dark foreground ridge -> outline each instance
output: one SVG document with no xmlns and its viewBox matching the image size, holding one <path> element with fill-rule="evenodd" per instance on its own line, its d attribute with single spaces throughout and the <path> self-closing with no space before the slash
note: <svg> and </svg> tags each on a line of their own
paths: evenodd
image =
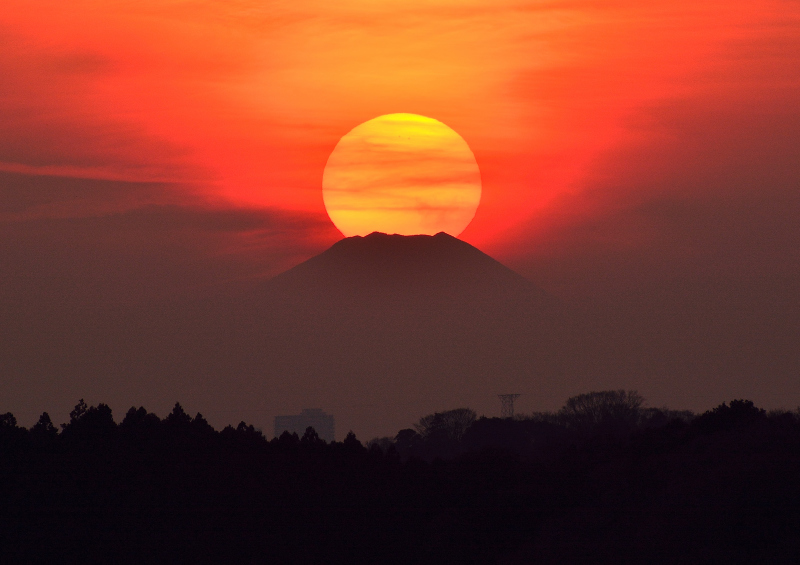
<svg viewBox="0 0 800 565">
<path fill-rule="evenodd" d="M 645 407 L 636 392 L 607 391 L 571 397 L 559 412 L 514 419 L 478 418 L 469 408 L 431 414 L 393 438 L 374 439 L 364 446 L 351 432 L 342 442 L 325 443 L 310 427 L 301 438 L 287 433 L 270 441 L 246 423 L 216 432 L 200 414 L 190 418 L 178 403 L 164 420 L 142 408 L 131 408 L 119 425 L 106 404 L 88 407 L 81 400 L 59 432 L 45 413 L 30 431 L 18 426 L 12 414 L 0 415 L 0 563 L 500 563 L 798 563 L 800 549 L 800 412 L 765 413 L 748 401 L 736 400 L 699 415 Z"/>
</svg>

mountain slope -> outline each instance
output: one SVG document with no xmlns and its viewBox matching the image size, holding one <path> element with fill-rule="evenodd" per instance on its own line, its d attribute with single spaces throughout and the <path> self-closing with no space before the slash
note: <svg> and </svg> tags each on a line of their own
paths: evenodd
<svg viewBox="0 0 800 565">
<path fill-rule="evenodd" d="M 391 235 L 376 232 L 364 237 L 356 236 L 339 241 L 326 251 L 276 277 L 265 286 L 266 291 L 287 298 L 293 295 L 320 300 L 342 300 L 351 305 L 358 302 L 380 307 L 387 300 L 392 303 L 403 303 L 411 308 L 420 301 L 436 301 L 443 304 L 459 300 L 484 301 L 526 299 L 548 302 L 546 295 L 527 280 L 474 247 L 447 234 L 409 236 Z"/>
<path fill-rule="evenodd" d="M 208 374 L 228 375 L 218 394 L 236 396 L 244 387 L 276 414 L 296 412 L 305 407 L 320 407 L 336 416 L 338 431 L 363 430 L 370 434 L 396 432 L 426 413 L 466 405 L 493 416 L 499 408 L 497 394 L 512 392 L 538 394 L 561 370 L 560 336 L 563 332 L 560 305 L 530 282 L 472 246 L 445 234 L 430 236 L 373 235 L 344 239 L 319 255 L 266 282 L 246 296 L 230 302 L 205 305 L 187 325 L 194 328 L 192 348 L 202 350 Z"/>
</svg>

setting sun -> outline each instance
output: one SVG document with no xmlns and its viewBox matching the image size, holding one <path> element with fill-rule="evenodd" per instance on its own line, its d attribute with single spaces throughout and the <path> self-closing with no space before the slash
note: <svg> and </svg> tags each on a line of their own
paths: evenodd
<svg viewBox="0 0 800 565">
<path fill-rule="evenodd" d="M 380 116 L 361 124 L 342 137 L 329 158 L 323 176 L 323 193 L 325 206 L 332 221 L 345 236 L 366 235 L 375 231 L 404 235 L 446 233 L 457 237 L 472 220 L 481 197 L 481 183 L 480 172 L 473 153 L 460 135 L 444 124 L 434 119 L 414 114 L 399 113 Z"/>
</svg>

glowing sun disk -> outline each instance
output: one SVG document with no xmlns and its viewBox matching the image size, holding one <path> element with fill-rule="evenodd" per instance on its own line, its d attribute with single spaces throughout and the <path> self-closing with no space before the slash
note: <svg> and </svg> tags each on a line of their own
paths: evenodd
<svg viewBox="0 0 800 565">
<path fill-rule="evenodd" d="M 457 237 L 473 218 L 481 196 L 481 177 L 475 158 L 468 145 L 458 133 L 435 119 L 413 114 L 398 113 L 380 116 L 361 124 L 342 137 L 329 158 L 323 176 L 323 195 L 325 206 L 332 221 L 345 236 L 364 235 L 377 231 L 404 235 L 446 233 Z"/>
</svg>

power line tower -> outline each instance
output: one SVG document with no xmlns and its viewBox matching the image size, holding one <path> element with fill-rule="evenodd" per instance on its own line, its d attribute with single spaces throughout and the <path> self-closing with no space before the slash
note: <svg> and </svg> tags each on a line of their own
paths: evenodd
<svg viewBox="0 0 800 565">
<path fill-rule="evenodd" d="M 503 395 L 498 395 L 501 401 L 502 408 L 501 409 L 501 418 L 513 418 L 514 414 L 514 403 L 515 399 L 522 395 L 518 394 L 505 394 Z"/>
</svg>

